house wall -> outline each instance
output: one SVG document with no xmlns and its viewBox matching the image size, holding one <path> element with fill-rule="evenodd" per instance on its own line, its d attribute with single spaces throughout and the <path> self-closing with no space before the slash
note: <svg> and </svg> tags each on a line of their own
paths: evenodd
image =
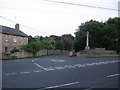
<svg viewBox="0 0 120 90">
<path fill-rule="evenodd" d="M 3 48 L 2 46 L 3 52 L 2 50 L 3 54 L 5 51 L 5 47 L 8 47 L 7 51 L 8 49 L 8 52 L 12 50 L 12 48 L 13 50 L 15 46 L 16 49 L 20 49 L 20 46 L 23 45 L 27 44 L 28 42 L 28 38 L 26 37 L 17 36 L 13 35 L 2 34 L 2 44 Z"/>
<path fill-rule="evenodd" d="M 21 48 L 21 44 L 22 45 L 28 44 L 28 37 L 17 36 L 13 35 L 3 34 L 0 33 L 1 38 L 2 36 L 2 42 L 1 40 L 2 44 L 2 50 L 1 49 L 0 51 L 3 51 L 0 53 L 2 53 L 2 57 L 4 58 L 8 58 L 8 55 L 3 54 L 5 53 L 5 49 L 7 46 L 7 52 L 9 52 L 14 49 L 14 48 L 19 49 Z"/>
<path fill-rule="evenodd" d="M 0 59 L 2 59 L 2 34 L 0 34 Z"/>
</svg>

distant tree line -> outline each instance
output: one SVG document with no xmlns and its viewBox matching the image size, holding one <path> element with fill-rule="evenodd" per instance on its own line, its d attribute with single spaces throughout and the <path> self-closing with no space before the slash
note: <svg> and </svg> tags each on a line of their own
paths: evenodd
<svg viewBox="0 0 120 90">
<path fill-rule="evenodd" d="M 22 49 L 33 54 L 34 57 L 38 51 L 41 50 L 46 49 L 47 50 L 47 54 L 48 54 L 48 50 L 54 49 L 55 50 L 61 50 L 61 51 L 65 50 L 69 50 L 69 51 L 73 50 L 73 46 L 74 42 L 73 44 L 74 37 L 70 34 L 65 34 L 61 36 L 52 35 L 48 37 L 46 36 L 47 37 L 38 36 L 38 35 L 34 37 L 30 36 L 28 37 L 28 41 L 29 43 L 25 45 L 23 45 L 21 49 Z"/>
<path fill-rule="evenodd" d="M 110 18 L 106 21 L 104 22 L 100 22 L 95 20 L 91 20 L 84 23 L 83 23 L 79 26 L 78 27 L 77 31 L 75 33 L 75 42 L 74 44 L 75 48 L 74 46 L 75 51 L 83 50 L 85 48 L 86 42 L 86 32 L 89 31 L 90 33 L 90 38 L 89 36 L 90 42 L 90 47 L 93 48 L 105 48 L 107 50 L 115 50 L 117 53 L 120 52 L 120 18 L 116 17 L 114 18 Z"/>
<path fill-rule="evenodd" d="M 100 22 L 95 20 L 91 20 L 81 24 L 78 28 L 75 33 L 75 37 L 74 37 L 70 34 L 65 34 L 61 36 L 52 35 L 48 37 L 46 36 L 47 37 L 38 36 L 38 35 L 34 37 L 30 36 L 28 38 L 29 43 L 27 45 L 23 45 L 22 48 L 22 49 L 31 53 L 35 56 L 38 51 L 44 49 L 48 50 L 53 49 L 58 49 L 62 51 L 64 50 L 68 50 L 70 51 L 75 50 L 73 51 L 77 52 L 81 50 L 84 50 L 86 43 L 86 32 L 88 31 L 90 32 L 89 39 L 90 47 L 94 49 L 95 48 L 105 48 L 107 50 L 115 50 L 118 54 L 120 51 L 120 18 L 116 17 L 114 18 L 110 18 L 106 21 L 104 22 Z"/>
</svg>

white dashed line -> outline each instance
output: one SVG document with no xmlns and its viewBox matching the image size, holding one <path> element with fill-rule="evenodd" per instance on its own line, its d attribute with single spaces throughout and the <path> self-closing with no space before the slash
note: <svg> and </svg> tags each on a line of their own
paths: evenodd
<svg viewBox="0 0 120 90">
<path fill-rule="evenodd" d="M 69 65 L 63 66 L 51 67 L 45 68 L 36 63 L 34 63 L 34 64 L 42 69 L 43 69 L 43 70 L 39 70 L 30 72 L 20 72 L 20 74 L 26 74 L 34 72 L 42 72 L 44 69 L 46 71 L 62 70 L 66 69 L 77 68 L 85 67 L 89 66 L 87 67 L 95 65 L 100 65 L 109 64 L 116 63 L 120 62 L 120 60 L 114 60 L 112 61 L 108 61 L 102 62 L 104 61 L 100 62 L 88 63 L 81 64 Z M 120 75 L 120 74 L 116 74 L 107 76 L 108 77 L 112 77 Z M 14 75 L 17 73 L 5 73 L 7 74 L 3 74 L 6 75 Z"/>
<path fill-rule="evenodd" d="M 57 67 L 53 67 L 56 68 L 57 70 L 64 69 L 65 69 L 65 67 L 59 66 Z"/>
<path fill-rule="evenodd" d="M 42 72 L 42 70 L 37 70 L 39 71 L 32 71 L 35 72 Z"/>
<path fill-rule="evenodd" d="M 29 72 L 20 72 L 20 74 L 27 74 L 31 72 Z"/>
<path fill-rule="evenodd" d="M 75 68 L 75 66 L 71 65 L 67 65 L 63 67 L 70 68 Z"/>
<path fill-rule="evenodd" d="M 115 74 L 107 76 L 108 77 L 112 77 L 119 76 L 120 74 Z"/>
<path fill-rule="evenodd" d="M 56 62 L 65 62 L 65 60 L 58 60 L 50 59 L 51 61 Z"/>
<path fill-rule="evenodd" d="M 7 73 L 9 74 L 4 74 L 7 75 L 15 75 L 17 73 Z"/>
<path fill-rule="evenodd" d="M 64 84 L 53 86 L 42 88 L 44 89 L 48 89 L 61 87 L 73 85 L 80 83 L 78 82 L 74 82 L 70 83 Z"/>
<path fill-rule="evenodd" d="M 51 71 L 56 70 L 52 67 L 48 67 L 50 68 L 45 68 L 46 71 Z"/>
</svg>

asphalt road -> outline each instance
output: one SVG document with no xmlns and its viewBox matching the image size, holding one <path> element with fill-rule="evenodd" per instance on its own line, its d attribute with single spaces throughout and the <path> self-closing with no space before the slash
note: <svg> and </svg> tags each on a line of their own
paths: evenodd
<svg viewBox="0 0 120 90">
<path fill-rule="evenodd" d="M 28 59 L 12 60 L 4 60 L 2 63 L 2 76 L 2 87 L 5 88 L 36 88 L 41 89 L 60 88 L 83 88 L 87 89 L 98 88 L 118 88 L 119 86 L 119 80 L 120 74 L 118 70 L 120 61 L 118 57 L 104 58 L 84 58 L 72 57 L 61 55 L 57 56 L 52 56 L 37 58 Z"/>
</svg>

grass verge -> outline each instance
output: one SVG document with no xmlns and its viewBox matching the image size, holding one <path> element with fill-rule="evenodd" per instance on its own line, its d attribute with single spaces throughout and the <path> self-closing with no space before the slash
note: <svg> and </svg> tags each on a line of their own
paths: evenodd
<svg viewBox="0 0 120 90">
<path fill-rule="evenodd" d="M 62 55 L 64 55 L 64 53 L 59 53 L 55 54 L 51 54 L 39 56 L 32 57 L 20 58 L 14 58 L 16 57 L 7 59 L 1 59 L 4 60 L 12 60 L 23 59 L 36 58 L 44 57 L 49 56 Z"/>
</svg>

